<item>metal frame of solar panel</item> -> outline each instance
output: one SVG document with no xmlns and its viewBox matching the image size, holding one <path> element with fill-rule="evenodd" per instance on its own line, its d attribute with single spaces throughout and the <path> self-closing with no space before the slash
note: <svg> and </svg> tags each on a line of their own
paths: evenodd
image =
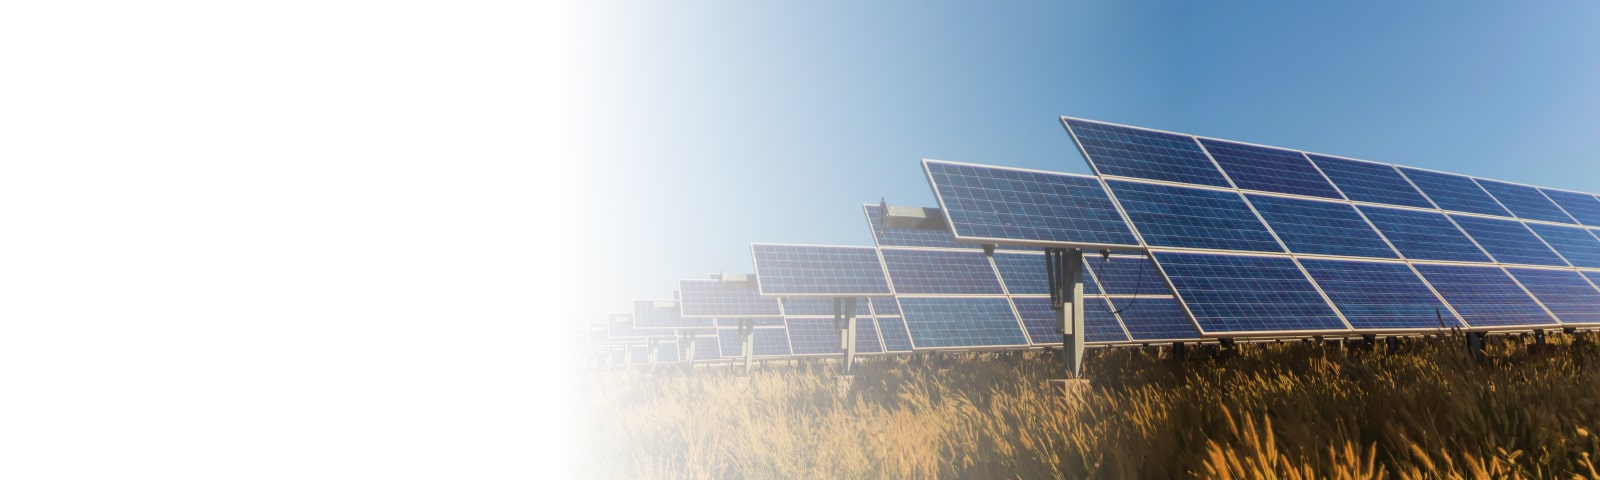
<svg viewBox="0 0 1600 480">
<path fill-rule="evenodd" d="M 1583 273 L 1574 263 L 1599 266 L 1600 248 L 1600 196 L 1316 153 L 1066 117 L 1061 122 L 1119 210 L 1129 214 L 1129 201 L 1152 213 L 1128 215 L 1131 229 L 1156 260 L 1163 277 L 1172 285 L 1185 311 L 1207 337 L 1270 337 L 1315 335 L 1417 333 L 1464 326 L 1469 331 L 1521 330 L 1598 325 L 1590 315 L 1571 314 L 1564 320 L 1507 269 L 1551 269 Z M 1167 225 L 1155 214 L 1165 208 L 1191 208 L 1203 197 L 1252 214 L 1229 226 L 1267 232 L 1277 245 L 1259 245 L 1257 231 L 1221 246 L 1188 244 L 1184 235 L 1207 236 L 1204 224 Z M 1523 321 L 1507 324 L 1460 312 L 1449 298 L 1470 303 L 1470 292 L 1486 288 L 1503 295 L 1517 291 L 1549 318 L 1527 315 Z M 1543 285 L 1547 292 L 1600 290 L 1592 277 L 1565 275 L 1562 285 Z M 1179 232 L 1153 241 L 1146 234 L 1153 229 Z M 1162 144 L 1162 156 L 1143 153 L 1146 144 Z M 1080 137 L 1079 129 L 1095 132 L 1092 143 Z M 1493 268 L 1461 270 L 1447 267 L 1473 265 Z M 1314 306 L 1319 296 L 1327 311 Z M 1240 172 L 1251 178 L 1241 186 Z M 1304 221 L 1316 212 L 1317 222 Z"/>
<path fill-rule="evenodd" d="M 890 282 L 896 293 L 895 302 L 904 312 L 909 301 L 913 313 L 925 310 L 930 318 L 956 309 L 968 314 L 987 314 L 993 323 L 988 332 L 965 331 L 938 321 L 921 321 L 911 314 L 906 321 L 908 338 L 914 350 L 974 350 L 1030 348 L 1061 344 L 1044 279 L 1046 265 L 1043 253 L 1039 248 L 1011 246 L 1011 250 L 997 249 L 988 256 L 978 246 L 956 243 L 952 231 L 888 228 L 883 224 L 878 205 L 865 204 L 863 208 Z M 1166 339 L 1130 339 L 1128 328 L 1113 310 L 1091 270 L 1085 280 L 1087 345 L 1104 346 L 1158 342 Z M 985 334 L 1000 334 L 1002 322 L 1015 322 L 1025 343 L 1003 343 L 986 340 Z M 1173 301 L 1163 292 L 1142 292 L 1149 301 Z M 1117 295 L 1119 299 L 1134 300 L 1140 292 Z M 1143 256 L 1116 255 L 1123 263 Z"/>
<path fill-rule="evenodd" d="M 882 354 L 884 344 L 872 306 L 873 298 L 892 298 L 893 292 L 875 247 L 760 243 L 751 243 L 751 250 L 758 290 L 761 295 L 783 298 L 782 309 L 793 356 L 808 356 L 845 355 L 847 365 L 853 365 L 853 356 Z M 837 318 L 846 322 L 842 327 L 847 329 L 852 317 L 855 331 L 854 349 L 844 348 L 830 351 L 824 348 L 803 348 L 798 342 L 813 335 L 804 328 L 797 328 L 797 324 L 815 323 L 825 317 L 830 323 Z M 792 299 L 806 300 L 832 299 L 838 307 L 847 308 L 854 303 L 854 312 L 835 312 L 831 305 L 828 310 L 810 315 L 790 315 L 787 302 Z M 846 340 L 843 331 L 836 327 L 832 337 L 842 342 Z"/>
</svg>

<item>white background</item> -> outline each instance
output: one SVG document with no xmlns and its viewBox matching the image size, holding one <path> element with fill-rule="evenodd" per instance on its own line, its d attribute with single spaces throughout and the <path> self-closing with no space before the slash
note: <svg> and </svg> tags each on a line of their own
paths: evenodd
<svg viewBox="0 0 1600 480">
<path fill-rule="evenodd" d="M 559 72 L 572 54 L 560 48 L 567 31 L 556 6 L 524 2 L 51 2 L 0 4 L 0 478 L 562 478 L 572 465 L 561 440 L 571 428 L 555 344 L 567 333 L 556 278 L 570 270 L 554 239 L 577 212 L 566 212 L 562 118 L 573 102 Z"/>
</svg>

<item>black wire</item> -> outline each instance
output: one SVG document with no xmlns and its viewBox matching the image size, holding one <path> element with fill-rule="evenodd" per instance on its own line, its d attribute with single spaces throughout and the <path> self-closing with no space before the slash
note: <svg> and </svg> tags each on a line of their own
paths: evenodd
<svg viewBox="0 0 1600 480">
<path fill-rule="evenodd" d="M 1149 260 L 1148 257 L 1144 257 L 1136 277 L 1135 291 L 1131 300 L 1121 308 L 1113 309 L 1103 306 L 1101 308 L 1114 315 L 1120 314 L 1137 304 L 1142 290 L 1143 278 L 1145 271 L 1148 267 Z M 1104 265 L 1109 262 L 1109 254 L 1102 258 L 1102 265 L 1101 272 L 1105 272 Z M 1109 294 L 1103 291 L 1106 295 L 1109 304 L 1114 305 Z M 1097 274 L 1097 282 L 1102 275 L 1105 273 Z"/>
</svg>

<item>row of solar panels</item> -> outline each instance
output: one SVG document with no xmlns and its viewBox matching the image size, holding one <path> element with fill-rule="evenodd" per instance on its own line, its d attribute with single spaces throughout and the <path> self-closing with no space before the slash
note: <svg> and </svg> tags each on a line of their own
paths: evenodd
<svg viewBox="0 0 1600 480">
<path fill-rule="evenodd" d="M 1478 330 L 1600 325 L 1600 239 L 1592 225 L 1600 225 L 1600 200 L 1591 195 L 1247 144 L 1064 118 L 1063 122 L 1098 176 L 1084 176 L 925 160 L 925 172 L 959 241 L 1052 247 L 1119 247 L 1148 251 L 1187 315 L 1206 336 L 1264 336 L 1310 334 L 1402 332 L 1460 326 Z"/>
<path fill-rule="evenodd" d="M 913 349 L 1015 347 L 1059 343 L 1045 289 L 1041 247 L 1129 250 L 1145 256 L 1116 255 L 1110 264 L 1091 263 L 1086 285 L 1089 340 L 1103 344 L 1215 337 L 1261 337 L 1426 331 L 1440 328 L 1517 329 L 1600 325 L 1600 231 L 1600 200 L 1591 194 L 1535 187 L 1412 168 L 1068 118 L 1062 121 L 1097 175 L 1088 176 L 928 160 L 922 163 L 950 231 L 888 229 L 876 205 L 865 209 L 878 248 L 753 244 L 759 289 L 742 300 L 870 295 L 873 306 L 893 304 Z M 1137 265 L 1142 278 L 1116 271 L 1120 265 Z M 685 306 L 684 317 L 743 309 L 698 311 Z M 990 257 L 981 252 L 979 244 L 999 245 Z M 686 300 L 697 285 L 683 283 Z"/>
</svg>

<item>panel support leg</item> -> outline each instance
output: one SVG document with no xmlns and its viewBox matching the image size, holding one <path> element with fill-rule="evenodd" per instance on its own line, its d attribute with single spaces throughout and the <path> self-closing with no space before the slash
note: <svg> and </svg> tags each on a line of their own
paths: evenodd
<svg viewBox="0 0 1600 480">
<path fill-rule="evenodd" d="M 856 334 L 857 326 L 857 320 L 855 311 L 856 305 L 856 298 L 850 298 L 845 300 L 844 304 L 845 342 L 845 365 L 844 370 L 847 375 L 853 374 L 856 361 L 857 345 L 857 338 Z"/>
<path fill-rule="evenodd" d="M 1485 332 L 1467 332 L 1466 338 L 1468 351 L 1470 356 L 1473 360 L 1477 360 L 1481 361 L 1484 357 L 1484 342 Z"/>
<path fill-rule="evenodd" d="M 1066 370 L 1069 376 L 1075 378 L 1080 376 L 1085 346 L 1084 308 L 1082 279 L 1083 273 L 1083 249 L 1047 249 L 1045 257 L 1052 304 L 1056 314 L 1057 331 L 1063 335 L 1063 351 Z"/>
<path fill-rule="evenodd" d="M 1535 345 L 1544 346 L 1546 342 L 1545 334 L 1543 329 L 1535 329 L 1534 332 Z"/>
<path fill-rule="evenodd" d="M 693 362 L 695 355 L 695 349 L 696 345 L 695 338 L 695 333 L 692 331 L 687 331 L 682 334 L 683 340 L 679 340 L 686 345 L 684 357 L 684 362 L 686 371 L 692 373 L 693 371 Z"/>
<path fill-rule="evenodd" d="M 1387 354 L 1392 354 L 1396 353 L 1399 349 L 1399 345 L 1400 343 L 1398 337 L 1390 336 L 1386 338 Z"/>
<path fill-rule="evenodd" d="M 751 372 L 753 360 L 753 320 L 747 319 L 743 319 L 740 323 L 740 335 L 742 352 L 744 359 L 744 373 L 747 375 Z"/>
<path fill-rule="evenodd" d="M 657 360 L 658 339 L 652 338 L 647 339 L 647 363 L 652 371 L 654 370 Z"/>
</svg>

